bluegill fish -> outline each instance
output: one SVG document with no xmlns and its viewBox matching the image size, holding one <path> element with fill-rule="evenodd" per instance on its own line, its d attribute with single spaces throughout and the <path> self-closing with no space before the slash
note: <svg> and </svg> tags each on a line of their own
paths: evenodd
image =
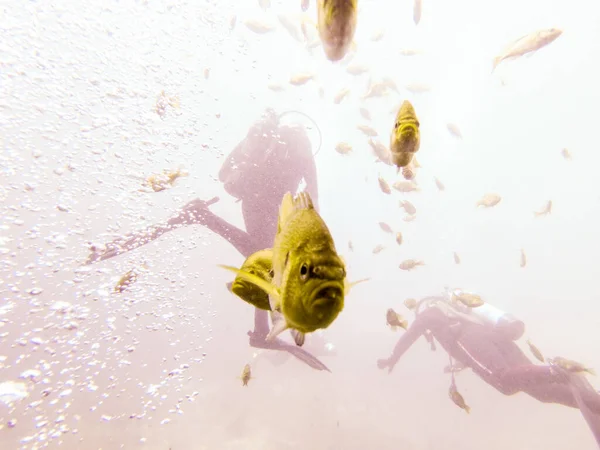
<svg viewBox="0 0 600 450">
<path fill-rule="evenodd" d="M 337 317 L 343 308 L 345 297 L 351 286 L 365 280 L 361 280 L 354 283 L 347 283 L 345 264 L 337 253 L 333 239 L 327 226 L 314 207 L 310 195 L 303 191 L 294 199 L 289 191 L 283 198 L 279 214 L 278 229 L 272 250 L 272 278 L 271 282 L 243 270 L 228 266 L 220 266 L 234 272 L 240 277 L 262 289 L 269 295 L 270 308 L 272 312 L 273 326 L 266 340 L 272 340 L 286 329 L 292 329 L 296 345 L 304 344 L 304 334 L 323 328 L 327 328 Z"/>
<path fill-rule="evenodd" d="M 352 44 L 357 22 L 357 0 L 317 0 L 318 29 L 326 56 L 331 61 L 339 61 L 344 57 Z"/>
<path fill-rule="evenodd" d="M 248 281 L 242 277 L 238 275 L 233 282 L 231 288 L 232 292 L 246 302 L 260 309 L 271 311 L 268 294 L 262 289 L 253 283 Z M 265 249 L 254 253 L 247 258 L 241 266 L 241 270 L 251 274 L 255 275 L 268 282 L 272 282 L 272 259 L 273 253 L 272 249 Z"/>
<path fill-rule="evenodd" d="M 562 30 L 555 28 L 549 28 L 551 29 L 540 30 L 524 36 L 512 42 L 501 54 L 494 58 L 492 71 L 503 61 L 509 59 L 513 59 L 536 51 L 550 44 L 562 34 Z"/>
<path fill-rule="evenodd" d="M 403 168 L 407 166 L 411 163 L 413 156 L 420 148 L 420 138 L 419 123 L 413 105 L 406 99 L 401 105 L 397 113 L 393 131 L 392 130 L 390 141 L 390 148 L 393 163 L 398 167 L 398 172 Z"/>
</svg>

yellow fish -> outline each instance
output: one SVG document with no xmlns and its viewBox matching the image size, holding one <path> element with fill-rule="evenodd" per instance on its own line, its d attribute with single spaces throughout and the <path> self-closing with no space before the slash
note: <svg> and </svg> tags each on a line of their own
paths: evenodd
<svg viewBox="0 0 600 450">
<path fill-rule="evenodd" d="M 406 99 L 401 105 L 397 113 L 393 131 L 390 140 L 390 148 L 393 163 L 398 167 L 398 172 L 403 168 L 409 165 L 412 160 L 413 156 L 420 148 L 420 138 L 419 123 L 413 105 Z"/>
<path fill-rule="evenodd" d="M 296 344 L 300 346 L 304 343 L 304 335 L 318 329 L 327 328 L 337 317 L 343 308 L 345 296 L 351 287 L 365 280 L 349 283 L 346 279 L 346 270 L 344 262 L 337 253 L 333 239 L 327 226 L 314 207 L 310 195 L 303 191 L 294 199 L 289 192 L 284 195 L 279 214 L 278 229 L 272 250 L 272 270 L 273 276 L 271 282 L 237 268 L 228 266 L 220 266 L 235 273 L 247 281 L 255 284 L 269 294 L 269 301 L 272 312 L 273 326 L 266 340 L 270 341 L 287 329 L 292 329 Z"/>
<path fill-rule="evenodd" d="M 262 289 L 253 283 L 238 275 L 233 282 L 231 287 L 231 291 L 243 300 L 260 309 L 267 310 L 271 310 L 268 294 Z M 272 261 L 273 253 L 272 249 L 265 249 L 254 253 L 247 258 L 240 269 L 246 272 L 259 277 L 269 283 L 272 281 Z"/>
<path fill-rule="evenodd" d="M 342 59 L 351 47 L 356 29 L 357 21 L 357 0 L 318 0 L 317 5 L 317 11 L 318 29 L 325 53 L 327 57 L 330 61 L 338 61 Z"/>
</svg>

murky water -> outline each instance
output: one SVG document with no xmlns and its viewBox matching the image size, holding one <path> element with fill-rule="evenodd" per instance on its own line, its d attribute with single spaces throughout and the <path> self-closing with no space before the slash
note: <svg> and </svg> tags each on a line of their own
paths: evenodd
<svg viewBox="0 0 600 450">
<path fill-rule="evenodd" d="M 522 393 L 504 397 L 469 371 L 456 376 L 460 391 L 472 409 L 468 416 L 448 399 L 447 355 L 419 339 L 390 375 L 377 369 L 376 360 L 389 355 L 400 333 L 385 326 L 385 312 L 389 306 L 401 311 L 404 298 L 439 294 L 445 285 L 468 288 L 527 323 L 526 335 L 549 356 L 562 355 L 600 368 L 599 306 L 600 194 L 597 127 L 600 71 L 600 7 L 590 0 L 551 5 L 540 0 L 495 2 L 423 0 L 422 21 L 415 27 L 412 2 L 360 1 L 354 65 L 369 70 L 360 76 L 346 72 L 348 64 L 327 62 L 319 46 L 309 50 L 302 41 L 299 1 L 274 1 L 265 13 L 256 1 L 64 1 L 0 2 L 0 449 L 316 449 L 594 449 L 597 444 L 578 410 L 536 401 Z M 249 348 L 247 332 L 253 325 L 253 310 L 224 289 L 231 277 L 216 264 L 242 264 L 243 258 L 223 239 L 197 225 L 175 230 L 136 250 L 94 265 L 84 265 L 90 241 L 98 244 L 166 220 L 191 199 L 221 197 L 211 210 L 243 229 L 239 205 L 225 193 L 216 175 L 224 158 L 266 107 L 305 112 L 317 122 L 324 138 L 317 159 L 321 213 L 348 265 L 349 279 L 372 278 L 349 294 L 343 314 L 319 338 L 336 351 L 321 357 L 332 373 L 314 371 L 289 356 Z M 413 102 L 420 118 L 422 137 L 417 193 L 383 195 L 376 179 L 399 180 L 394 168 L 375 162 L 367 139 L 356 127 L 368 123 L 386 145 L 394 119 L 393 109 L 406 97 Z M 503 63 L 491 74 L 491 60 L 511 39 L 552 25 L 563 29 L 563 36 L 533 56 Z M 179 168 L 189 173 L 164 191 L 153 192 L 142 185 L 150 174 Z M 391 77 L 399 89 L 382 98 L 361 100 L 369 81 Z M 498 207 L 477 211 L 475 202 L 490 191 L 503 196 Z M 397 202 L 408 198 L 417 208 L 417 219 L 407 223 Z M 140 274 L 127 290 L 115 292 L 114 285 L 131 268 Z M 401 247 L 378 227 L 381 220 L 405 236 Z M 245 363 L 252 362 L 254 379 L 243 389 L 238 377 Z M 251 18 L 275 29 L 257 35 L 243 23 Z M 407 273 L 397 268 L 407 258 L 424 260 L 425 265 Z M 315 78 L 300 87 L 289 84 L 290 76 L 311 73 Z M 345 157 L 333 150 L 338 142 L 347 141 L 354 149 Z M 532 214 L 552 199 L 552 214 L 536 219 Z M 307 126 L 316 147 L 318 132 L 308 121 L 292 116 Z M 308 336 L 307 348 L 323 349 L 318 337 Z M 462 140 L 449 133 L 447 123 L 458 125 Z M 527 267 L 519 267 L 521 247 L 527 254 Z M 350 92 L 338 104 L 333 100 L 343 88 Z M 157 100 L 163 91 L 167 102 L 157 110 Z M 560 155 L 564 147 L 573 154 L 570 162 Z M 280 14 L 296 27 L 286 31 Z M 372 120 L 360 116 L 360 107 L 368 109 Z M 446 185 L 442 193 L 436 187 L 434 176 Z M 378 255 L 371 252 L 378 244 L 386 248 Z M 313 1 L 307 15 L 317 18 Z M 402 49 L 421 52 L 403 57 Z"/>
</svg>

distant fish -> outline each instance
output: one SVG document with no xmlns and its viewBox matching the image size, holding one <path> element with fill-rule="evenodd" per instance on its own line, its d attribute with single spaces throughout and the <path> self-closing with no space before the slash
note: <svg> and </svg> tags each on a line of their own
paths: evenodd
<svg viewBox="0 0 600 450">
<path fill-rule="evenodd" d="M 459 256 L 456 252 L 453 252 L 453 256 L 455 264 L 457 264 L 457 265 L 461 263 L 461 260 Z"/>
<path fill-rule="evenodd" d="M 534 211 L 534 215 L 535 217 L 539 217 L 547 215 L 551 213 L 552 209 L 552 202 L 550 199 L 542 209 L 538 211 Z"/>
<path fill-rule="evenodd" d="M 563 148 L 561 151 L 561 154 L 565 160 L 572 160 L 572 157 L 568 149 L 567 148 Z"/>
<path fill-rule="evenodd" d="M 368 72 L 369 70 L 368 66 L 361 64 L 355 63 L 350 65 L 346 68 L 346 72 L 350 74 L 351 75 L 356 76 L 361 75 Z"/>
<path fill-rule="evenodd" d="M 509 44 L 500 54 L 494 58 L 492 72 L 493 72 L 500 63 L 505 60 L 517 58 L 524 55 L 535 52 L 540 49 L 550 44 L 562 34 L 562 30 L 555 28 L 548 29 L 537 31 L 523 36 Z"/>
<path fill-rule="evenodd" d="M 448 123 L 447 126 L 448 131 L 449 131 L 452 136 L 458 139 L 462 139 L 462 134 L 460 130 L 456 124 L 452 123 Z"/>
<path fill-rule="evenodd" d="M 380 176 L 379 175 L 378 180 L 381 191 L 385 193 L 386 194 L 391 194 L 391 190 L 389 184 Z"/>
<path fill-rule="evenodd" d="M 381 252 L 385 247 L 381 245 L 377 245 L 372 251 L 373 254 L 377 254 Z"/>
<path fill-rule="evenodd" d="M 311 73 L 299 73 L 292 75 L 290 78 L 290 84 L 294 85 L 295 86 L 300 86 L 305 84 L 309 81 L 315 78 L 315 74 Z"/>
<path fill-rule="evenodd" d="M 275 83 L 271 83 L 267 85 L 269 89 L 275 92 L 280 92 L 284 90 L 284 88 L 281 84 Z"/>
<path fill-rule="evenodd" d="M 526 266 L 527 262 L 526 255 L 523 248 L 520 251 L 520 267 L 523 268 Z"/>
<path fill-rule="evenodd" d="M 301 43 L 305 42 L 304 41 L 302 31 L 295 21 L 294 21 L 290 15 L 283 14 L 279 14 L 277 17 L 279 21 L 293 39 Z"/>
<path fill-rule="evenodd" d="M 412 83 L 405 86 L 405 88 L 409 91 L 415 94 L 418 94 L 428 92 L 431 90 L 430 86 L 426 85 L 427 84 L 416 83 Z"/>
<path fill-rule="evenodd" d="M 336 104 L 338 104 L 349 94 L 350 90 L 346 88 L 343 88 L 334 96 L 333 101 Z"/>
<path fill-rule="evenodd" d="M 396 241 L 398 245 L 402 245 L 403 241 L 403 237 L 401 232 L 397 232 L 396 235 Z"/>
<path fill-rule="evenodd" d="M 437 187 L 439 191 L 444 191 L 445 189 L 445 185 L 436 177 L 434 177 L 434 180 Z"/>
<path fill-rule="evenodd" d="M 412 203 L 407 200 L 400 200 L 399 205 L 400 207 L 404 209 L 407 214 L 412 215 L 416 214 L 416 208 Z"/>
<path fill-rule="evenodd" d="M 382 29 L 378 29 L 371 37 L 371 41 L 375 42 L 379 41 L 383 38 L 384 34 L 384 30 Z"/>
<path fill-rule="evenodd" d="M 421 17 L 422 7 L 422 0 L 414 0 L 413 11 L 413 19 L 415 24 L 418 25 L 420 21 Z"/>
<path fill-rule="evenodd" d="M 379 222 L 379 225 L 380 227 L 384 232 L 392 234 L 393 232 L 393 230 L 390 225 L 384 222 Z"/>
<path fill-rule="evenodd" d="M 352 152 L 352 148 L 351 145 L 345 142 L 340 142 L 336 145 L 335 149 L 338 153 L 342 155 L 346 155 L 351 152 Z"/>
<path fill-rule="evenodd" d="M 482 206 L 488 208 L 495 206 L 501 201 L 501 197 L 497 194 L 493 193 L 488 193 L 483 196 L 480 200 L 476 202 L 476 207 Z"/>
<path fill-rule="evenodd" d="M 357 128 L 367 136 L 370 137 L 374 137 L 378 135 L 377 131 L 375 130 L 371 127 L 367 125 L 357 125 Z"/>
<path fill-rule="evenodd" d="M 265 34 L 273 31 L 277 28 L 275 26 L 266 22 L 261 21 L 257 19 L 247 19 L 244 23 L 248 29 L 257 34 Z"/>
<path fill-rule="evenodd" d="M 359 110 L 360 115 L 365 119 L 370 121 L 371 120 L 371 116 L 369 111 L 366 108 L 362 107 Z"/>
<path fill-rule="evenodd" d="M 407 260 L 402 261 L 398 267 L 402 270 L 409 271 L 415 269 L 416 267 L 426 265 L 423 261 L 411 259 L 407 259 Z"/>
</svg>

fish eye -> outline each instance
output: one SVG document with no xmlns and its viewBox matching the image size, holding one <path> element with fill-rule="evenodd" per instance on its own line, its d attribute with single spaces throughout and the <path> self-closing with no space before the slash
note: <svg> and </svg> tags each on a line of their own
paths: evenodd
<svg viewBox="0 0 600 450">
<path fill-rule="evenodd" d="M 400 125 L 399 121 L 398 123 L 397 121 L 394 126 L 395 129 L 397 129 Z"/>
<path fill-rule="evenodd" d="M 308 275 L 309 270 L 307 264 L 305 263 L 303 263 L 300 268 L 300 275 L 302 279 L 306 279 Z"/>
<path fill-rule="evenodd" d="M 275 277 L 274 276 L 274 271 L 272 268 L 269 272 L 270 279 L 271 278 Z"/>
<path fill-rule="evenodd" d="M 418 120 L 415 121 L 417 127 L 420 127 L 420 124 Z"/>
</svg>

